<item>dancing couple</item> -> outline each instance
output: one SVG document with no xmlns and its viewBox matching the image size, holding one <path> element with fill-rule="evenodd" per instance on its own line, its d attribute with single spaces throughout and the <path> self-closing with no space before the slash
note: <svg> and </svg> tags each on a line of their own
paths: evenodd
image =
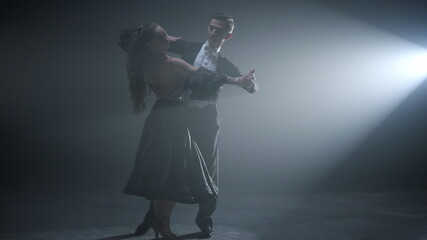
<svg viewBox="0 0 427 240">
<path fill-rule="evenodd" d="M 150 208 L 146 214 L 143 221 L 135 231 L 135 235 L 144 235 L 152 227 L 157 238 L 159 234 L 168 239 L 177 239 L 170 229 L 170 219 L 175 203 L 199 203 L 199 210 L 195 222 L 201 230 L 201 237 L 208 238 L 213 235 L 213 225 L 211 216 L 215 210 L 218 193 L 218 137 L 219 127 L 217 99 L 219 91 L 224 84 L 238 85 L 251 93 L 257 92 L 258 87 L 253 70 L 242 76 L 239 71 L 220 51 L 222 44 L 231 38 L 235 22 L 227 13 L 215 13 L 210 20 L 208 28 L 208 40 L 203 43 L 188 42 L 168 35 L 160 25 L 153 23 L 147 23 L 135 29 L 122 31 L 120 45 L 127 53 L 127 73 L 130 82 L 129 86 L 135 112 L 144 112 L 146 96 L 151 91 L 155 93 L 157 99 L 146 119 L 137 152 L 133 170 L 124 190 L 126 194 L 141 196 L 151 200 Z M 181 58 L 169 57 L 166 52 L 173 52 L 181 55 Z"/>
</svg>

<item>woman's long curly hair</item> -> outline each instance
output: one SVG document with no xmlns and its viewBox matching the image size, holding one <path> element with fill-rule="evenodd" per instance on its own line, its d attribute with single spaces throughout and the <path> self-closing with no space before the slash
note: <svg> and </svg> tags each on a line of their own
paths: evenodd
<svg viewBox="0 0 427 240">
<path fill-rule="evenodd" d="M 147 43 L 153 38 L 154 31 L 159 24 L 153 23 L 146 23 L 140 27 L 135 30 L 132 34 L 128 47 L 127 63 L 126 67 L 128 79 L 130 80 L 129 84 L 129 88 L 131 92 L 131 98 L 133 101 L 133 108 L 136 113 L 142 112 L 146 106 L 145 98 L 149 92 L 149 91 L 145 77 L 144 67 L 147 65 L 147 59 L 149 59 L 149 51 L 147 47 Z"/>
</svg>

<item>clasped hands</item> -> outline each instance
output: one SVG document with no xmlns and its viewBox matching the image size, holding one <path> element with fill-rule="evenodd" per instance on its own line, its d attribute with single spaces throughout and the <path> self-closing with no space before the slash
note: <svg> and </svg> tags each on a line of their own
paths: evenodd
<svg viewBox="0 0 427 240">
<path fill-rule="evenodd" d="M 258 91 L 258 85 L 256 81 L 255 74 L 255 69 L 253 69 L 250 71 L 245 75 L 237 78 L 237 85 L 243 88 L 249 92 L 250 93 L 254 93 Z"/>
</svg>

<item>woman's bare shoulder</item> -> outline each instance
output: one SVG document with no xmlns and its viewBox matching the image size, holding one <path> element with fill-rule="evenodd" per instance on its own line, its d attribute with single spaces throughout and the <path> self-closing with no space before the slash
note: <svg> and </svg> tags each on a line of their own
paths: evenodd
<svg viewBox="0 0 427 240">
<path fill-rule="evenodd" d="M 179 58 L 173 57 L 171 57 L 171 62 L 174 68 L 175 69 L 180 73 L 187 76 L 198 69 L 198 68 L 194 66 Z"/>
</svg>

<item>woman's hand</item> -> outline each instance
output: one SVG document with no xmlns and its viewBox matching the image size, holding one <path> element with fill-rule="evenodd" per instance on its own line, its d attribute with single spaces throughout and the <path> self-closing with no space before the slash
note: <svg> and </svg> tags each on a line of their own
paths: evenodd
<svg viewBox="0 0 427 240">
<path fill-rule="evenodd" d="M 182 38 L 180 37 L 175 37 L 167 34 L 166 39 L 170 41 L 170 42 L 174 42 Z"/>
</svg>

